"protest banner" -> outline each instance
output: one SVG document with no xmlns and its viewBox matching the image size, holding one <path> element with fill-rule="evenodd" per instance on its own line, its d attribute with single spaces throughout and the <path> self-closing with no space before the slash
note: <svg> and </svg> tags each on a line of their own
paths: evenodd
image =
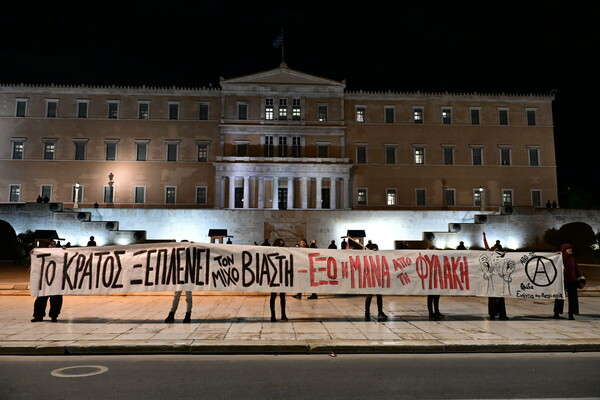
<svg viewBox="0 0 600 400">
<path fill-rule="evenodd" d="M 563 298 L 563 266 L 560 254 L 546 253 L 440 250 L 339 250 L 178 242 L 115 246 L 60 248 L 37 248 L 32 251 L 30 290 L 32 296 L 102 294 L 120 293 L 181 291 L 260 292 L 307 292 L 323 294 L 450 295 L 544 299 Z"/>
</svg>

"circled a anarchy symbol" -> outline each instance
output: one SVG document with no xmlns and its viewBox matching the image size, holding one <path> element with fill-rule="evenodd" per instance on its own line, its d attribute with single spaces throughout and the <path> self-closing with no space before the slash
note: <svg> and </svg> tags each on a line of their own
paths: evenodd
<svg viewBox="0 0 600 400">
<path fill-rule="evenodd" d="M 546 257 L 538 256 L 533 256 L 525 263 L 525 271 L 531 283 L 536 286 L 543 287 L 550 286 L 556 279 L 558 275 L 557 267 L 552 260 Z"/>
</svg>

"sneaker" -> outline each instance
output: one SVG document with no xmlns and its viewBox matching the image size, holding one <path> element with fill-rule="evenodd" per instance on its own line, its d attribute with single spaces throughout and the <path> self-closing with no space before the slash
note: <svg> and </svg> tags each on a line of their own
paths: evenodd
<svg viewBox="0 0 600 400">
<path fill-rule="evenodd" d="M 43 321 L 43 318 L 41 317 L 35 317 L 30 321 L 33 322 L 38 322 Z"/>
<path fill-rule="evenodd" d="M 318 298 L 317 294 L 314 294 L 314 293 L 310 295 L 307 299 L 318 299 Z"/>
<path fill-rule="evenodd" d="M 301 299 L 301 295 L 299 292 L 298 294 L 291 296 L 296 299 Z"/>
<path fill-rule="evenodd" d="M 505 320 L 503 321 L 509 320 L 509 317 L 505 315 L 503 316 L 499 316 L 499 320 Z"/>
<path fill-rule="evenodd" d="M 380 312 L 377 317 L 378 321 L 387 321 L 388 319 L 387 315 L 382 312 Z"/>
</svg>

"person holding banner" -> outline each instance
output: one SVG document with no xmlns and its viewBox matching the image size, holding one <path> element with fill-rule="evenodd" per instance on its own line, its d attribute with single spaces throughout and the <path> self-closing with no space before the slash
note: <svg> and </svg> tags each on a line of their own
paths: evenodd
<svg viewBox="0 0 600 400">
<path fill-rule="evenodd" d="M 41 296 L 37 297 L 34 303 L 34 307 L 33 318 L 30 322 L 41 322 L 46 314 L 46 309 L 48 301 L 50 301 L 50 309 L 48 314 L 50 317 L 52 322 L 57 322 L 57 318 L 61 311 L 63 302 L 63 295 L 53 295 L 51 296 Z M 47 247 L 57 247 L 53 240 L 48 243 Z"/>
<path fill-rule="evenodd" d="M 500 320 L 508 320 L 509 318 L 506 312 L 505 299 L 502 297 L 488 297 L 488 312 L 490 320 L 494 320 L 497 315 Z M 491 251 L 502 252 L 503 250 L 499 240 L 496 241 L 494 247 L 490 248 L 488 244 L 487 239 L 485 232 L 483 232 L 483 238 L 485 249 Z M 492 279 L 490 275 L 489 279 Z"/>
<path fill-rule="evenodd" d="M 445 317 L 445 315 L 440 312 L 439 309 L 439 305 L 440 295 L 428 295 L 427 298 L 427 306 L 429 314 L 429 319 L 440 319 Z M 431 246 L 427 249 L 430 250 L 435 250 L 435 246 Z"/>
<path fill-rule="evenodd" d="M 378 321 L 384 321 L 389 320 L 387 316 L 383 311 L 383 300 L 381 294 L 376 294 L 376 300 L 378 312 L 378 318 L 377 316 Z M 370 320 L 370 307 L 372 300 L 373 295 L 366 295 L 365 302 L 365 320 L 368 321 Z M 379 250 L 378 245 L 369 240 L 367 246 L 366 244 L 365 249 L 375 251 Z"/>
<path fill-rule="evenodd" d="M 174 321 L 175 313 L 178 307 L 182 291 L 175 291 L 170 311 L 166 319 L 165 318 L 165 323 L 173 323 Z M 192 291 L 185 291 L 186 301 L 186 313 L 182 323 L 191 323 L 191 316 L 193 303 L 192 296 Z"/>
<path fill-rule="evenodd" d="M 298 247 L 304 248 L 308 248 L 309 247 L 307 243 L 306 239 L 301 239 L 299 243 Z M 318 299 L 318 295 L 316 293 L 312 293 L 307 299 Z M 296 293 L 298 294 L 291 296 L 297 299 L 301 299 L 302 293 Z M 313 240 L 310 247 L 312 248 L 316 248 L 316 242 L 317 241 Z"/>
<path fill-rule="evenodd" d="M 270 297 L 271 322 L 275 322 L 277 321 L 275 309 L 275 304 L 278 292 L 271 292 Z M 286 294 L 283 292 L 279 294 L 280 298 L 281 318 L 282 321 L 288 321 L 286 314 Z M 279 238 L 274 241 L 273 245 L 276 247 L 285 247 L 285 243 L 283 239 Z"/>
<path fill-rule="evenodd" d="M 579 272 L 578 265 L 573 254 L 573 247 L 569 244 L 566 243 L 561 245 L 561 250 L 564 267 L 564 286 L 567 293 L 568 301 L 568 308 L 569 320 L 574 320 L 574 315 L 579 314 L 578 293 L 577 294 L 579 278 L 581 275 Z M 562 314 L 564 309 L 564 299 L 555 299 L 554 306 L 554 319 L 560 319 L 560 314 Z"/>
</svg>

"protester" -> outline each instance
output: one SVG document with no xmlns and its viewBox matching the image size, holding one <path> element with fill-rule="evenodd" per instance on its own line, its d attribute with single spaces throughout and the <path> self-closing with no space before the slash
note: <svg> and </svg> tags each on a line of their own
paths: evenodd
<svg viewBox="0 0 600 400">
<path fill-rule="evenodd" d="M 275 304 L 278 292 L 272 292 L 270 296 L 270 302 L 271 322 L 275 322 L 277 321 L 275 309 Z M 286 301 L 285 292 L 278 293 L 280 297 L 281 319 L 283 321 L 288 321 L 286 314 Z M 283 239 L 279 238 L 274 241 L 273 245 L 276 247 L 285 247 L 285 243 Z"/>
<path fill-rule="evenodd" d="M 509 318 L 507 315 L 506 310 L 505 299 L 502 297 L 488 297 L 488 313 L 490 320 L 494 320 L 497 315 L 500 320 L 508 320 Z M 487 239 L 485 232 L 483 232 L 483 237 L 485 249 L 491 251 L 502 252 L 503 248 L 498 239 L 494 245 L 491 249 L 488 244 Z M 488 279 L 492 279 L 491 275 Z"/>
<path fill-rule="evenodd" d="M 57 322 L 57 319 L 60 314 L 62 308 L 63 300 L 63 295 L 53 295 L 51 296 L 41 296 L 37 297 L 34 303 L 33 320 L 32 318 L 31 322 L 38 322 L 43 321 L 43 318 L 46 314 L 46 309 L 48 301 L 50 301 L 50 309 L 48 314 L 50 317 L 52 322 Z M 53 240 L 46 246 L 52 248 L 57 246 Z"/>
<path fill-rule="evenodd" d="M 298 247 L 302 248 L 306 248 L 308 247 L 306 239 L 301 239 L 298 245 Z M 308 299 L 318 299 L 318 297 L 316 293 L 312 293 L 311 295 L 306 298 Z M 301 291 L 295 295 L 291 296 L 297 299 L 301 299 L 302 295 Z M 317 241 L 313 240 L 310 247 L 312 248 L 316 248 L 316 242 Z"/>
<path fill-rule="evenodd" d="M 165 323 L 172 323 L 176 320 L 174 318 L 179 304 L 182 291 L 175 291 L 172 301 L 172 305 L 169 313 L 166 319 L 165 318 Z M 182 323 L 191 323 L 191 317 L 193 302 L 192 291 L 185 291 L 186 303 L 186 313 Z"/>
<path fill-rule="evenodd" d="M 440 319 L 445 317 L 445 315 L 441 313 L 439 309 L 439 305 L 440 295 L 427 295 L 427 306 L 429 314 L 429 319 Z M 435 250 L 435 246 L 430 246 L 427 250 Z"/>
<path fill-rule="evenodd" d="M 568 310 L 569 320 L 575 320 L 574 315 L 579 314 L 578 292 L 578 284 L 581 274 L 579 273 L 578 264 L 573 254 L 573 247 L 569 244 L 566 243 L 561 245 L 561 250 L 564 267 L 564 286 L 567 293 L 568 301 Z M 555 299 L 554 306 L 554 319 L 560 319 L 560 314 L 562 314 L 564 309 L 564 299 Z"/>
<path fill-rule="evenodd" d="M 380 321 L 384 321 L 389 320 L 387 316 L 383 311 L 383 299 L 381 294 L 376 294 L 376 300 L 378 312 L 378 317 L 376 318 Z M 373 294 L 368 294 L 365 299 L 365 319 L 366 321 L 370 320 L 370 307 L 372 300 Z M 376 251 L 379 249 L 377 244 L 373 243 L 370 239 L 365 247 L 369 250 Z"/>
</svg>

